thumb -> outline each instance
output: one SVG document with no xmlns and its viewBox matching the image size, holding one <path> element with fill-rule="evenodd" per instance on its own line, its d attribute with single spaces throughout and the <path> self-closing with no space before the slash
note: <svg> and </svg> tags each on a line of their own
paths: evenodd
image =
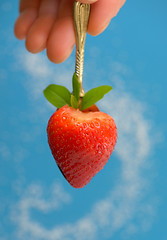
<svg viewBox="0 0 167 240">
<path fill-rule="evenodd" d="M 90 4 L 97 2 L 99 0 L 77 0 L 81 3 L 85 3 Z"/>
</svg>

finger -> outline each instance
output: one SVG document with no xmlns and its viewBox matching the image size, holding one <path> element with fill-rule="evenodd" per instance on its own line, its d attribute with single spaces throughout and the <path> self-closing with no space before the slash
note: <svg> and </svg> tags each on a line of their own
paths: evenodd
<svg viewBox="0 0 167 240">
<path fill-rule="evenodd" d="M 73 4 L 74 0 L 62 0 L 60 4 L 59 9 L 58 18 L 53 27 L 47 43 L 47 53 L 48 57 L 52 62 L 57 63 L 63 62 L 71 53 L 73 49 L 75 42 L 75 38 L 73 22 Z"/>
<path fill-rule="evenodd" d="M 40 0 L 28 0 L 30 1 L 24 0 L 20 0 L 20 4 L 19 9 L 20 15 L 16 21 L 14 28 L 14 32 L 16 37 L 21 40 L 25 39 L 28 31 L 37 17 L 39 4 L 40 4 Z"/>
<path fill-rule="evenodd" d="M 105 0 L 98 0 L 98 1 L 91 5 L 91 12 L 88 27 L 88 33 L 95 36 L 96 35 L 97 35 L 104 31 L 108 25 L 111 19 L 117 14 L 119 10 L 122 6 L 124 4 L 125 0 L 109 0 L 111 1 Z"/>
<path fill-rule="evenodd" d="M 48 37 L 49 34 L 55 19 L 53 16 L 46 15 L 38 18 L 33 24 L 28 32 L 25 44 L 28 51 L 32 53 L 37 53 L 44 50 L 46 48 L 46 44 Z"/>
<path fill-rule="evenodd" d="M 24 11 L 25 9 L 32 8 L 38 9 L 40 4 L 41 0 L 20 0 L 20 4 L 19 9 L 20 12 Z"/>
<path fill-rule="evenodd" d="M 56 18 L 58 10 L 59 1 L 51 0 L 42 0 L 41 3 L 39 10 L 38 16 L 39 16 L 35 22 L 33 24 L 29 30 L 28 35 L 27 33 L 26 46 L 27 50 L 33 53 L 36 53 L 41 51 L 45 49 L 48 38 L 49 35 Z"/>
<path fill-rule="evenodd" d="M 21 40 L 25 39 L 28 31 L 36 19 L 37 18 L 37 14 L 38 14 L 36 9 L 27 9 L 23 11 L 18 18 L 15 23 L 14 29 L 14 33 L 17 38 Z"/>
<path fill-rule="evenodd" d="M 61 0 L 42 0 L 40 5 L 39 12 L 39 16 L 44 15 L 54 15 L 56 17 L 58 12 L 60 1 Z"/>
<path fill-rule="evenodd" d="M 60 6 L 59 7 L 59 11 L 58 18 L 59 18 L 68 17 L 66 16 L 73 18 L 73 6 L 74 0 L 61 0 Z"/>
<path fill-rule="evenodd" d="M 73 29 L 73 21 L 71 17 L 65 17 L 56 21 L 49 37 L 47 44 L 47 53 L 49 60 L 55 63 L 60 63 L 64 61 L 64 60 L 68 58 L 72 51 L 75 43 L 75 35 Z"/>
</svg>

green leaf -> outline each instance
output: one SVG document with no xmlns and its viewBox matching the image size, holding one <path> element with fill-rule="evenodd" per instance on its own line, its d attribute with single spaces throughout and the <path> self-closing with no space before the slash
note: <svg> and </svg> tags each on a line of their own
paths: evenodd
<svg viewBox="0 0 167 240">
<path fill-rule="evenodd" d="M 72 81 L 73 89 L 73 94 L 77 101 L 79 102 L 80 96 L 80 84 L 78 80 L 78 78 L 75 72 L 73 75 Z"/>
<path fill-rule="evenodd" d="M 52 84 L 48 86 L 43 92 L 44 95 L 49 102 L 58 108 L 60 108 L 68 104 L 70 107 L 71 103 L 71 94 L 69 90 L 66 87 L 59 85 Z"/>
<path fill-rule="evenodd" d="M 86 109 L 91 106 L 104 97 L 105 94 L 109 92 L 112 88 L 111 86 L 104 85 L 96 88 L 94 88 L 92 89 L 87 92 L 82 99 L 81 106 L 81 111 Z"/>
<path fill-rule="evenodd" d="M 74 95 L 71 95 L 71 106 L 76 109 L 80 108 L 79 107 L 79 103 Z"/>
</svg>

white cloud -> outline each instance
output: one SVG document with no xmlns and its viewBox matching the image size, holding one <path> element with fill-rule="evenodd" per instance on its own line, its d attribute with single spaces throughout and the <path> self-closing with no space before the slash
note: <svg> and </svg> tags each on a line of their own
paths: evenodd
<svg viewBox="0 0 167 240">
<path fill-rule="evenodd" d="M 147 190 L 147 186 L 150 176 L 144 177 L 144 170 L 147 165 L 148 157 L 151 151 L 153 142 L 151 134 L 151 127 L 150 123 L 145 116 L 145 105 L 137 100 L 127 92 L 125 90 L 119 74 L 125 75 L 129 73 L 129 69 L 119 63 L 115 63 L 116 71 L 113 75 L 116 74 L 117 86 L 111 94 L 100 103 L 100 107 L 114 118 L 116 122 L 118 130 L 118 141 L 115 152 L 121 164 L 119 179 L 109 192 L 106 198 L 98 200 L 92 207 L 91 211 L 73 223 L 68 223 L 56 226 L 49 230 L 33 219 L 31 215 L 31 209 L 34 208 L 42 212 L 56 211 L 59 206 L 60 201 L 69 200 L 68 194 L 58 185 L 50 191 L 52 195 L 51 199 L 46 199 L 42 185 L 33 185 L 28 188 L 21 198 L 12 215 L 14 220 L 17 225 L 18 229 L 17 235 L 18 239 L 50 240 L 67 239 L 85 240 L 96 239 L 97 235 L 103 234 L 103 238 L 114 235 L 117 232 L 128 234 L 132 234 L 149 228 L 148 222 L 151 221 L 154 215 L 153 204 L 144 199 Z M 27 90 L 39 87 L 33 92 L 34 96 L 39 96 L 39 92 L 42 91 L 45 84 L 48 78 L 56 79 L 55 83 L 66 82 L 68 86 L 69 75 L 72 76 L 72 71 L 69 63 L 65 64 L 55 73 L 51 65 L 45 61 L 42 55 L 35 55 L 25 54 L 23 65 L 30 77 Z M 137 219 L 138 223 L 134 224 L 134 219 Z"/>
<path fill-rule="evenodd" d="M 18 227 L 18 235 L 19 239 L 28 239 L 29 235 L 33 239 L 53 239 L 52 236 L 51 232 L 55 235 L 56 239 L 59 239 L 59 233 L 61 236 L 63 232 L 58 228 L 57 228 L 50 232 L 50 231 L 42 227 L 40 223 L 37 222 L 32 220 L 30 214 L 32 209 L 35 209 L 44 213 L 46 213 L 52 210 L 59 209 L 61 205 L 69 202 L 70 201 L 70 197 L 63 189 L 59 184 L 55 183 L 49 191 L 45 187 L 45 189 L 39 184 L 31 184 L 26 190 L 23 195 L 22 198 L 18 204 L 14 209 L 12 212 L 12 219 L 15 223 L 19 224 Z M 49 197 L 46 197 L 46 196 L 48 192 Z"/>
<path fill-rule="evenodd" d="M 33 55 L 29 53 L 26 53 L 26 54 L 22 51 L 17 50 L 20 52 L 18 61 L 22 66 L 24 70 L 27 74 L 27 80 L 23 79 L 23 83 L 25 87 L 29 94 L 30 99 L 34 100 L 40 98 L 45 87 L 53 83 L 63 85 L 70 89 L 71 87 L 71 79 L 73 72 L 74 71 L 71 63 L 69 59 L 65 65 L 59 65 L 59 67 L 56 65 L 49 62 L 44 55 L 41 54 L 37 55 Z"/>
<path fill-rule="evenodd" d="M 17 235 L 18 239 L 29 239 L 29 238 L 37 240 L 38 239 L 56 240 L 61 239 L 69 239 L 70 236 L 73 239 L 92 239 L 93 236 L 96 229 L 95 225 L 91 218 L 87 217 L 80 219 L 74 224 L 65 224 L 61 226 L 56 226 L 50 230 L 46 228 L 36 221 L 31 218 L 31 214 L 32 208 L 46 214 L 50 211 L 58 210 L 62 204 L 69 203 L 70 199 L 71 199 L 69 195 L 65 192 L 61 185 L 55 184 L 52 188 L 49 193 L 51 197 L 46 199 L 46 187 L 45 189 L 39 184 L 33 184 L 27 188 L 20 201 L 14 208 L 12 212 L 12 221 L 18 225 L 18 230 Z"/>
</svg>

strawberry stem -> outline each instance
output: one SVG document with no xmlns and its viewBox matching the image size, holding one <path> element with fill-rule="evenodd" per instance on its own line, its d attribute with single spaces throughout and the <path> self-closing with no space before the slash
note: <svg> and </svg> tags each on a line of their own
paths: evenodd
<svg viewBox="0 0 167 240">
<path fill-rule="evenodd" d="M 90 8 L 90 4 L 84 4 L 77 1 L 74 4 L 73 13 L 75 26 L 76 38 L 76 54 L 75 71 L 76 75 L 77 75 L 80 86 L 80 97 L 83 97 L 85 93 L 84 94 L 83 84 L 82 86 L 83 78 L 83 72 L 84 54 L 85 43 L 87 28 L 89 18 Z"/>
</svg>

